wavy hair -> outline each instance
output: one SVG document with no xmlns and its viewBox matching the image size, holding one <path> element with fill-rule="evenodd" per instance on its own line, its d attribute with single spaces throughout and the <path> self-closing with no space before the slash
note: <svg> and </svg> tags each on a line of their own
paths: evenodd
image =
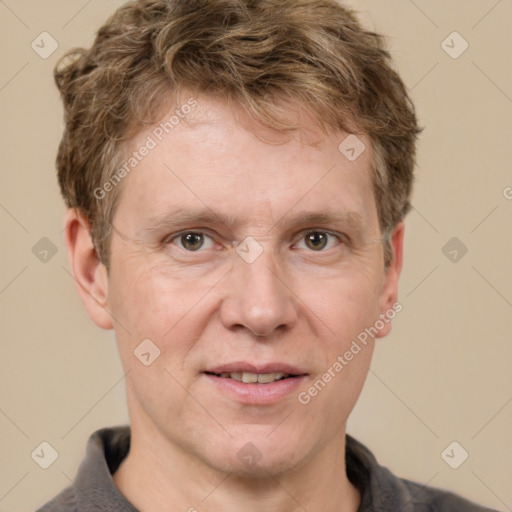
<svg viewBox="0 0 512 512">
<path fill-rule="evenodd" d="M 389 231 L 409 212 L 417 138 L 420 132 L 413 105 L 402 80 L 394 69 L 383 36 L 362 28 L 354 12 L 334 0 L 135 0 L 122 5 L 99 30 L 91 48 L 72 49 L 60 59 L 54 70 L 54 77 L 64 103 L 65 128 L 56 159 L 60 187 L 67 206 L 78 209 L 89 220 L 92 239 L 99 257 L 108 267 L 111 224 L 121 188 L 117 187 L 100 200 L 93 191 L 110 179 L 121 164 L 126 143 L 141 128 L 156 121 L 166 100 L 184 90 L 205 93 L 242 106 L 252 117 L 268 127 L 285 132 L 299 128 L 286 121 L 280 106 L 284 100 L 305 108 L 324 131 L 337 130 L 367 134 L 371 141 L 373 182 L 381 232 L 385 241 L 385 264 L 390 262 Z"/>
</svg>

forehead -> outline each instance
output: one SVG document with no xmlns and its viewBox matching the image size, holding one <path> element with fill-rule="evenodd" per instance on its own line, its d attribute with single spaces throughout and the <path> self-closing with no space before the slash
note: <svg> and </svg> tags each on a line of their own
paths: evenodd
<svg viewBox="0 0 512 512">
<path fill-rule="evenodd" d="M 353 136 L 343 132 L 324 133 L 313 119 L 302 111 L 295 116 L 300 118 L 299 128 L 288 135 L 264 128 L 247 114 L 243 109 L 209 97 L 200 96 L 195 98 L 186 97 L 176 104 L 155 124 L 139 132 L 127 145 L 127 157 L 140 158 L 124 183 L 120 202 L 129 202 L 139 215 L 147 219 L 157 219 L 164 211 L 182 210 L 194 205 L 202 210 L 206 207 L 227 214 L 248 217 L 262 215 L 269 212 L 280 215 L 294 208 L 304 211 L 323 209 L 333 211 L 337 209 L 359 215 L 363 222 L 373 209 L 373 191 L 371 165 L 371 148 L 368 138 L 363 135 Z M 358 154 L 353 160 L 353 152 L 346 152 L 347 140 Z"/>
</svg>

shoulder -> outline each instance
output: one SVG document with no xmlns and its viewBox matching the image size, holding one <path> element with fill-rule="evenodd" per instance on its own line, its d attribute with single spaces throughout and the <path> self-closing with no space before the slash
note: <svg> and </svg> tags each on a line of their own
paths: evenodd
<svg viewBox="0 0 512 512">
<path fill-rule="evenodd" d="M 460 496 L 448 491 L 418 483 L 395 475 L 387 468 L 379 464 L 368 448 L 347 434 L 346 441 L 346 462 L 347 476 L 359 489 L 361 493 L 361 503 L 360 512 L 382 512 L 392 510 L 407 512 L 497 512 L 490 509 L 471 502 Z"/>
<path fill-rule="evenodd" d="M 77 512 L 76 502 L 75 497 L 74 489 L 70 486 L 61 491 L 61 492 L 50 501 L 37 510 L 36 512 Z"/>
<path fill-rule="evenodd" d="M 420 512 L 457 512 L 461 511 L 468 512 L 496 512 L 495 510 L 484 507 L 469 501 L 462 497 L 454 493 L 433 487 L 429 487 L 409 480 L 399 478 L 401 482 L 407 490 L 411 500 L 411 502 L 414 506 L 413 510 Z"/>
<path fill-rule="evenodd" d="M 136 511 L 125 499 L 113 483 L 112 475 L 128 452 L 130 441 L 130 429 L 128 425 L 119 427 L 109 427 L 98 430 L 89 437 L 85 456 L 80 465 L 73 483 L 62 491 L 50 501 L 35 512 L 83 512 L 103 510 L 112 510 L 130 512 Z"/>
</svg>

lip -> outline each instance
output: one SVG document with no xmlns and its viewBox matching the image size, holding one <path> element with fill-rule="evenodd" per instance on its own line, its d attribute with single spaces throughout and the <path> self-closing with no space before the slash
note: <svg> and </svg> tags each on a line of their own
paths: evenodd
<svg viewBox="0 0 512 512">
<path fill-rule="evenodd" d="M 245 383 L 237 381 L 233 379 L 220 377 L 212 374 L 204 373 L 203 375 L 224 395 L 242 404 L 249 405 L 268 405 L 275 404 L 287 398 L 292 394 L 296 394 L 299 387 L 307 376 L 303 375 L 284 379 L 270 383 L 263 384 L 257 383 Z"/>
<path fill-rule="evenodd" d="M 222 394 L 242 404 L 251 405 L 269 405 L 278 403 L 291 395 L 295 396 L 299 387 L 308 376 L 307 373 L 294 366 L 284 363 L 278 363 L 255 364 L 244 362 L 235 362 L 210 368 L 202 373 Z M 235 373 L 286 373 L 294 376 L 269 383 L 245 383 L 212 374 Z"/>
<path fill-rule="evenodd" d="M 260 364 L 256 365 L 248 362 L 241 361 L 239 362 L 234 362 L 206 369 L 204 372 L 217 373 L 215 374 L 240 372 L 243 373 L 282 373 L 299 376 L 307 375 L 307 373 L 297 367 L 284 363 L 279 362 Z"/>
</svg>

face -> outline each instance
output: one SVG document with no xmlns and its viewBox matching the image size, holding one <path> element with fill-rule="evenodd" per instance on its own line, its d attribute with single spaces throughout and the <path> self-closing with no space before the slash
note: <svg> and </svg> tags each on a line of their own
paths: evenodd
<svg viewBox="0 0 512 512">
<path fill-rule="evenodd" d="M 358 397 L 367 374 L 373 348 L 372 337 L 355 349 L 353 341 L 390 309 L 395 299 L 399 265 L 394 261 L 386 272 L 370 173 L 371 141 L 360 136 L 367 149 L 353 162 L 337 149 L 347 133 L 320 134 L 305 128 L 286 140 L 268 131 L 264 141 L 246 128 L 241 112 L 206 97 L 199 97 L 195 110 L 159 142 L 150 127 L 133 138 L 130 151 L 143 146 L 150 136 L 158 142 L 124 180 L 113 222 L 110 269 L 104 290 L 126 376 L 132 431 L 145 432 L 206 465 L 225 472 L 288 471 L 324 453 L 344 435 L 346 420 Z M 98 324 L 108 328 L 108 319 L 96 311 L 91 314 Z M 398 228 L 392 237 L 393 249 L 400 251 L 401 232 Z M 377 336 L 385 335 L 390 327 L 386 321 Z"/>
</svg>

